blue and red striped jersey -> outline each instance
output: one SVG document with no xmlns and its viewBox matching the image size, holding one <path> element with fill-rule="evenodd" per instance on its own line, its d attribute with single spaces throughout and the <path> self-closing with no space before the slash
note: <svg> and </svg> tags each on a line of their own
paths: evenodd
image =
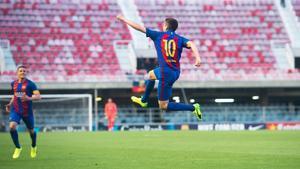
<svg viewBox="0 0 300 169">
<path fill-rule="evenodd" d="M 151 38 L 153 41 L 156 49 L 158 60 L 159 67 L 168 67 L 172 69 L 172 70 L 176 70 L 180 71 L 180 62 L 181 55 L 183 48 L 188 48 L 187 45 L 188 39 L 181 36 L 172 31 L 161 32 L 152 30 L 148 28 L 146 28 L 146 36 Z"/>
<path fill-rule="evenodd" d="M 35 83 L 27 79 L 25 79 L 20 82 L 17 80 L 11 82 L 11 86 L 14 97 L 12 109 L 15 112 L 21 114 L 25 116 L 31 113 L 32 113 L 32 101 L 28 101 L 22 102 L 21 97 L 25 94 L 30 97 L 33 95 L 33 91 L 37 90 Z"/>
</svg>

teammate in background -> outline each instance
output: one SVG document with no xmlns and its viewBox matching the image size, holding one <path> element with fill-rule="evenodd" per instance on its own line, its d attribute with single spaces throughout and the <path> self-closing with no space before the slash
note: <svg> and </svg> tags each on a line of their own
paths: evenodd
<svg viewBox="0 0 300 169">
<path fill-rule="evenodd" d="M 175 33 L 178 26 L 177 20 L 173 18 L 166 18 L 163 24 L 163 31 L 161 32 L 152 30 L 144 27 L 125 18 L 121 15 L 117 15 L 117 19 L 137 30 L 145 34 L 153 40 L 156 49 L 158 62 L 159 66 L 153 70 L 149 71 L 148 75 L 148 79 L 146 82 L 146 90 L 143 96 L 140 98 L 133 96 L 131 98 L 132 101 L 138 104 L 142 107 L 147 107 L 148 103 L 148 99 L 150 94 L 154 87 L 156 79 L 159 80 L 158 89 L 158 98 L 159 108 L 163 110 L 172 111 L 181 111 L 185 110 L 193 112 L 200 121 L 202 118 L 202 114 L 200 110 L 200 105 L 196 103 L 195 105 L 181 103 L 169 102 L 172 92 L 172 87 L 175 81 L 179 78 L 180 72 L 180 62 L 181 55 L 183 48 L 191 48 L 195 59 L 195 66 L 198 67 L 200 66 L 201 59 L 197 48 L 195 44 L 191 41 Z"/>
<path fill-rule="evenodd" d="M 17 67 L 17 77 L 18 79 L 12 82 L 11 85 L 13 96 L 9 103 L 6 106 L 6 111 L 10 113 L 9 122 L 10 135 L 16 148 L 13 155 L 13 159 L 19 158 L 22 148 L 19 142 L 17 129 L 17 125 L 20 124 L 20 120 L 22 119 L 26 126 L 29 132 L 32 141 L 31 148 L 31 158 L 35 158 L 37 154 L 36 138 L 37 136 L 34 130 L 34 117 L 32 107 L 32 101 L 41 99 L 39 90 L 37 88 L 34 82 L 31 81 L 26 78 L 27 70 L 26 66 L 21 65 Z"/>
<path fill-rule="evenodd" d="M 113 102 L 111 98 L 109 98 L 107 103 L 105 105 L 105 111 L 104 109 L 106 119 L 108 120 L 108 131 L 113 131 L 113 130 L 115 119 L 117 115 L 117 108 L 116 103 Z"/>
</svg>

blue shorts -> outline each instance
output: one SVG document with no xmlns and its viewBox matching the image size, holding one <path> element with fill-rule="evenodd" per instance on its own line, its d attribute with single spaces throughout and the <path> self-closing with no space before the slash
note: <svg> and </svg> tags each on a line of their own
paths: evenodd
<svg viewBox="0 0 300 169">
<path fill-rule="evenodd" d="M 158 87 L 158 100 L 163 101 L 168 101 L 172 94 L 172 87 L 175 81 L 179 78 L 180 74 L 180 71 L 175 71 L 167 67 L 159 67 L 154 69 L 155 77 L 156 75 L 157 80 L 159 80 Z"/>
<path fill-rule="evenodd" d="M 28 129 L 34 129 L 34 118 L 33 113 L 30 113 L 26 116 L 24 116 L 20 114 L 15 112 L 16 111 L 11 111 L 10 114 L 9 121 L 12 122 L 12 121 L 17 123 L 20 124 L 20 120 L 22 119 Z"/>
</svg>

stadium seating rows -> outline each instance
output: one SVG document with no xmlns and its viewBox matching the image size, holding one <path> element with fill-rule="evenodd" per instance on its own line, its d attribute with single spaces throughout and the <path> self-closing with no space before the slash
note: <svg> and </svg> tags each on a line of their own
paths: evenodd
<svg viewBox="0 0 300 169">
<path fill-rule="evenodd" d="M 253 70 L 266 74 L 277 69 L 276 61 L 271 51 L 270 41 L 289 43 L 289 40 L 278 13 L 274 4 L 270 1 L 260 1 L 259 2 L 250 1 L 240 5 L 238 1 L 214 1 L 217 3 L 201 2 L 190 3 L 187 1 L 178 1 L 181 3 L 174 3 L 174 1 L 150 1 L 136 0 L 140 14 L 146 26 L 153 28 L 160 26 L 165 17 L 173 17 L 178 18 L 180 24 L 178 32 L 193 40 L 198 44 L 204 64 L 199 72 L 206 72 L 213 71 L 213 74 L 218 74 L 228 70 L 236 72 L 242 72 L 245 74 L 253 74 Z M 182 65 L 183 73 L 190 74 L 200 74 L 190 65 L 193 59 L 190 52 L 187 52 L 188 58 L 182 58 Z"/>
<path fill-rule="evenodd" d="M 9 40 L 10 42 L 13 58 L 17 64 L 24 64 L 29 66 L 33 76 L 37 75 L 37 81 L 50 81 L 69 80 L 67 79 L 59 79 L 53 75 L 59 75 L 72 80 L 73 75 L 101 75 L 106 74 L 115 75 L 121 70 L 113 48 L 113 44 L 114 40 L 127 40 L 131 39 L 129 32 L 126 26 L 115 20 L 115 16 L 121 12 L 119 7 L 115 1 L 85 1 L 80 2 L 64 0 L 54 1 L 44 0 L 46 1 L 14 1 L 6 0 L 0 2 L 0 13 L 1 17 L 0 24 L 0 38 Z M 49 75 L 44 79 L 38 79 L 39 75 Z M 3 75 L 10 75 L 15 73 L 9 72 L 4 72 Z"/>
<path fill-rule="evenodd" d="M 63 81 L 94 81 L 115 79 L 117 75 L 120 80 L 126 80 L 126 75 L 120 68 L 113 46 L 114 40 L 132 40 L 131 36 L 126 26 L 115 20 L 115 16 L 121 12 L 116 0 L 85 1 L 49 0 L 38 1 L 34 0 L 27 1 L 21 0 L 16 1 L 4 0 L 0 2 L 0 39 L 9 39 L 13 56 L 16 63 L 29 65 L 33 80 L 38 81 L 58 82 Z M 184 80 L 204 80 L 217 79 L 221 80 L 270 79 L 274 77 L 296 79 L 300 79 L 299 70 L 281 70 L 277 68 L 277 64 L 271 50 L 270 42 L 289 43 L 288 36 L 275 6 L 271 0 L 243 1 L 223 0 L 217 1 L 151 0 L 153 1 L 135 0 L 140 15 L 145 25 L 152 28 L 160 27 L 164 18 L 170 16 L 177 18 L 180 22 L 179 33 L 195 41 L 199 48 L 201 53 L 203 64 L 199 70 L 190 65 L 193 61 L 190 50 L 183 53 L 181 68 L 183 74 L 189 75 L 182 78 Z M 14 76 L 14 72 L 6 71 L 1 74 L 2 79 L 9 80 Z M 298 9 L 299 1 L 295 0 L 295 9 Z"/>
</svg>

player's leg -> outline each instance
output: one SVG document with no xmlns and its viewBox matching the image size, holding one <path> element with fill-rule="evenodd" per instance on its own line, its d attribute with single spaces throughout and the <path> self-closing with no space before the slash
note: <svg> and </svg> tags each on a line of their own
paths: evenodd
<svg viewBox="0 0 300 169">
<path fill-rule="evenodd" d="M 150 95 L 155 85 L 155 81 L 157 78 L 155 73 L 157 68 L 156 69 L 149 71 L 148 75 L 147 73 L 146 82 L 146 89 L 144 95 L 140 98 L 133 96 L 131 98 L 132 101 L 138 104 L 142 107 L 147 107 L 147 103 Z"/>
<path fill-rule="evenodd" d="M 10 133 L 11 137 L 16 148 L 21 148 L 20 143 L 19 145 L 18 133 L 16 129 L 18 124 L 16 122 L 12 121 L 9 123 Z"/>
<path fill-rule="evenodd" d="M 178 103 L 174 102 L 170 102 L 167 100 L 160 100 L 158 101 L 159 105 L 159 108 L 163 110 L 170 111 L 192 111 L 195 116 L 200 120 L 202 119 L 202 114 L 200 109 L 200 105 L 198 104 L 193 104 L 195 105 L 190 104 Z"/>
<path fill-rule="evenodd" d="M 114 116 L 111 120 L 111 130 L 113 130 L 115 122 L 115 118 Z"/>
<path fill-rule="evenodd" d="M 179 103 L 173 102 L 169 102 L 169 98 L 171 97 L 172 93 L 172 84 L 170 84 L 167 82 L 159 81 L 158 88 L 158 96 L 159 102 L 158 100 L 159 106 L 159 108 L 163 110 L 172 111 L 178 111 L 182 110 L 183 111 L 185 110 L 190 111 L 194 111 L 195 109 L 195 107 L 193 105 L 189 104 Z"/>
<path fill-rule="evenodd" d="M 31 146 L 31 152 L 30 154 L 32 158 L 35 158 L 37 154 L 37 148 L 36 144 L 37 136 L 36 131 L 34 131 L 34 118 L 33 114 L 31 114 L 27 116 L 22 118 L 27 128 L 30 135 L 30 137 L 32 141 Z"/>
<path fill-rule="evenodd" d="M 201 113 L 199 104 L 193 104 L 195 105 L 189 104 L 179 103 L 173 102 L 169 102 L 169 98 L 171 97 L 172 93 L 172 87 L 174 82 L 178 79 L 179 76 L 180 75 L 173 72 L 171 73 L 169 73 L 165 74 L 165 78 L 163 78 L 159 81 L 158 88 L 158 93 L 159 105 L 160 109 L 170 111 L 192 111 L 200 121 L 202 118 L 202 113 Z"/>
<path fill-rule="evenodd" d="M 144 95 L 142 97 L 142 102 L 144 102 L 144 103 L 148 102 L 149 97 L 151 93 L 154 88 L 155 84 L 155 80 L 157 79 L 155 74 L 153 69 L 152 71 L 151 69 L 151 71 L 149 71 L 148 76 L 146 82 L 146 89 Z"/>
<path fill-rule="evenodd" d="M 107 125 L 107 130 L 110 131 L 111 124 L 111 120 L 109 116 L 107 119 L 108 124 Z"/>
<path fill-rule="evenodd" d="M 10 132 L 11 137 L 16 148 L 15 149 L 15 150 L 13 154 L 13 158 L 15 159 L 19 157 L 22 150 L 22 149 L 19 142 L 18 134 L 17 130 L 17 126 L 19 123 L 21 118 L 20 115 L 15 112 L 11 112 L 10 115 L 10 120 L 9 124 Z"/>
<path fill-rule="evenodd" d="M 113 131 L 114 123 L 114 119 L 115 118 L 112 117 L 108 118 L 108 129 L 109 131 Z"/>
</svg>

